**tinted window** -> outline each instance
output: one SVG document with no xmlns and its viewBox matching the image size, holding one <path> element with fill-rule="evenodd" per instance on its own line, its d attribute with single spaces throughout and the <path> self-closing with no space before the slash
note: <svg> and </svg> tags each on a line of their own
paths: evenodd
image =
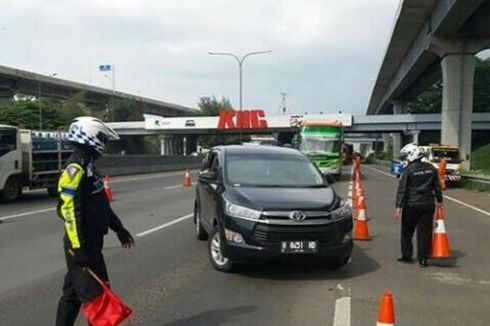
<svg viewBox="0 0 490 326">
<path fill-rule="evenodd" d="M 226 172 L 227 182 L 232 185 L 241 186 L 272 187 L 319 187 L 326 186 L 322 176 L 310 161 L 306 157 L 298 155 L 278 154 L 271 155 L 267 154 L 254 155 L 248 154 L 239 154 L 234 153 L 226 155 Z"/>
<path fill-rule="evenodd" d="M 13 129 L 6 129 L 4 130 L 0 130 L 0 157 L 12 151 L 16 150 L 16 144 L 17 130 Z"/>
</svg>

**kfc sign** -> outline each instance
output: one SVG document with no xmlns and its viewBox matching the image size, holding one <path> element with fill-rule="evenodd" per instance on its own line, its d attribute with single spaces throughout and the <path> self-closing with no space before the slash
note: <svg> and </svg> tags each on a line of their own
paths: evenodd
<svg viewBox="0 0 490 326">
<path fill-rule="evenodd" d="M 264 129 L 268 127 L 267 121 L 263 110 L 244 110 L 242 111 L 224 111 L 220 112 L 218 125 L 218 129 L 222 130 L 225 129 Z"/>
</svg>

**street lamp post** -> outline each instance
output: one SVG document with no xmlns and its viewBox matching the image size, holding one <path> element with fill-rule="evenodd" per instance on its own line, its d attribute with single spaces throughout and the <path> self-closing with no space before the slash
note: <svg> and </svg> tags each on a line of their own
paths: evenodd
<svg viewBox="0 0 490 326">
<path fill-rule="evenodd" d="M 248 57 L 254 55 L 270 53 L 273 51 L 269 50 L 266 50 L 268 51 L 258 51 L 250 52 L 246 54 L 241 58 L 240 58 L 234 54 L 230 53 L 218 52 L 208 52 L 209 55 L 213 55 L 230 56 L 234 58 L 237 62 L 239 66 L 239 103 L 240 117 L 242 117 L 243 102 L 242 93 L 242 85 L 243 81 L 242 74 L 242 69 L 244 60 Z M 240 145 L 242 142 L 242 125 L 240 122 L 239 127 L 239 135 Z"/>
</svg>

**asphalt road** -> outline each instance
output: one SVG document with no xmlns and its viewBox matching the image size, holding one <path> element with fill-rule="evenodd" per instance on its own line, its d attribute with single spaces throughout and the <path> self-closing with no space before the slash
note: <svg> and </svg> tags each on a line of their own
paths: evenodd
<svg viewBox="0 0 490 326">
<path fill-rule="evenodd" d="M 369 168 L 364 169 L 370 231 L 373 241 L 356 243 L 351 262 L 339 271 L 327 271 L 316 265 L 297 262 L 260 264 L 242 267 L 236 274 L 226 274 L 215 271 L 208 262 L 206 243 L 195 240 L 192 221 L 188 215 L 192 213 L 194 189 L 181 187 L 182 172 L 120 178 L 113 183 L 114 200 L 113 207 L 133 234 L 138 234 L 136 248 L 127 251 L 120 248 L 114 235 L 108 235 L 104 252 L 114 288 L 135 311 L 134 318 L 127 324 L 138 325 L 325 325 L 346 326 L 375 325 L 379 299 L 383 291 L 389 289 L 394 293 L 397 325 L 489 325 L 490 317 L 488 302 L 490 295 L 490 257 L 488 253 L 487 235 L 490 228 L 490 217 L 458 203 L 446 201 L 446 226 L 456 260 L 451 266 L 432 266 L 423 270 L 416 264 L 408 265 L 395 261 L 399 254 L 399 223 L 392 218 L 396 180 Z M 0 205 L 0 245 L 0 325 L 53 325 L 55 313 L 65 270 L 61 242 L 63 228 L 52 209 L 54 202 L 41 192 L 34 192 L 18 203 Z M 347 195 L 348 182 L 347 177 L 333 186 L 340 195 Z M 80 317 L 78 325 L 86 325 Z"/>
</svg>

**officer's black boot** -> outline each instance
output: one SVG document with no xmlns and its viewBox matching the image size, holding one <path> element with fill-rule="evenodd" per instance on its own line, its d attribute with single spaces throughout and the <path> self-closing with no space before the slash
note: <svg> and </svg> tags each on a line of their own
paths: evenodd
<svg viewBox="0 0 490 326">
<path fill-rule="evenodd" d="M 75 322 L 79 312 L 80 307 L 80 303 L 72 301 L 67 301 L 61 298 L 58 304 L 58 307 L 56 319 L 56 326 L 73 326 Z"/>
</svg>

